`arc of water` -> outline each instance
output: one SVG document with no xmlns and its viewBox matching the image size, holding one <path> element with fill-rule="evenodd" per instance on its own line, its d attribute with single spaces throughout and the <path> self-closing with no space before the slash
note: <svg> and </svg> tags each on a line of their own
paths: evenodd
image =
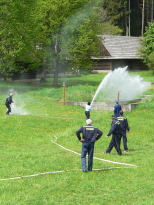
<svg viewBox="0 0 154 205">
<path fill-rule="evenodd" d="M 98 87 L 94 96 L 93 97 L 91 104 L 92 107 L 93 102 L 96 100 L 97 96 L 102 100 L 112 100 L 117 98 L 117 92 L 120 91 L 120 99 L 125 100 L 132 100 L 138 96 L 144 93 L 146 90 L 151 84 L 150 82 L 144 82 L 142 78 L 138 75 L 130 75 L 127 70 L 128 66 L 127 66 L 123 68 L 120 67 L 108 73 L 104 78 Z M 98 95 L 99 93 L 99 97 Z"/>
</svg>

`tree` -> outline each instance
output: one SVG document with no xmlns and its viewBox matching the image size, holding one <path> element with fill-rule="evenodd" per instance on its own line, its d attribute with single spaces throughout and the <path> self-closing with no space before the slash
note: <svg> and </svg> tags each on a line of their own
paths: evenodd
<svg viewBox="0 0 154 205">
<path fill-rule="evenodd" d="M 57 85 L 58 72 L 66 67 L 66 62 L 71 67 L 81 69 L 90 69 L 92 65 L 92 61 L 90 60 L 90 56 L 98 53 L 98 39 L 96 36 L 98 28 L 97 19 L 98 18 L 97 13 L 100 7 L 101 0 L 62 0 L 56 1 L 58 0 L 24 0 L 21 2 L 14 0 L 8 1 L 4 0 L 1 4 L 1 8 L 0 12 L 1 16 L 1 29 L 0 33 L 1 49 L 0 53 L 1 57 L 0 72 L 5 76 L 9 76 L 16 72 L 22 72 L 26 70 L 20 64 L 26 64 L 28 69 L 37 69 L 39 64 L 43 65 L 44 70 L 49 69 L 54 72 L 54 85 Z"/>
<path fill-rule="evenodd" d="M 27 64 L 27 69 L 37 69 L 41 61 L 42 49 L 38 49 L 40 45 L 40 37 L 38 28 L 37 23 L 37 18 L 33 16 L 36 9 L 36 5 L 35 7 L 36 0 L 31 1 L 29 0 L 24 0 L 21 2 L 17 1 L 19 0 L 7 1 L 4 0 L 1 4 L 0 15 L 1 28 L 0 35 L 1 50 L 0 51 L 1 60 L 0 67 L 0 72 L 5 76 L 11 76 L 15 72 L 23 72 L 25 67 L 21 64 Z"/>
<path fill-rule="evenodd" d="M 91 59 L 91 57 L 100 55 L 100 42 L 96 34 L 112 34 L 121 35 L 123 28 L 123 22 L 126 12 L 126 4 L 127 0 L 111 0 L 109 5 L 108 0 L 48 0 L 24 0 L 20 2 L 17 0 L 9 0 L 11 1 L 4 0 L 1 4 L 1 29 L 0 34 L 1 48 L 0 53 L 1 57 L 0 72 L 7 76 L 11 75 L 14 71 L 21 72 L 25 70 L 20 64 L 26 64 L 28 69 L 38 69 L 39 65 L 43 66 L 43 71 L 49 70 L 54 73 L 54 86 L 57 86 L 58 73 L 67 69 L 70 68 L 81 70 L 90 70 L 94 63 Z"/>
<path fill-rule="evenodd" d="M 53 0 L 40 0 L 39 4 L 39 10 L 40 20 L 42 28 L 42 32 L 46 39 L 43 45 L 46 49 L 49 55 L 46 55 L 44 60 L 46 65 L 45 66 L 51 69 L 54 73 L 54 80 L 53 85 L 57 86 L 58 73 L 66 67 L 66 65 L 72 68 L 85 69 L 91 69 L 93 63 L 90 59 L 92 55 L 98 54 L 99 49 L 97 36 L 98 32 L 98 25 L 96 20 L 98 17 L 97 13 L 99 9 L 100 0 L 75 0 L 77 1 L 71 0 L 59 0 L 58 4 L 57 1 Z"/>
<path fill-rule="evenodd" d="M 114 20 L 111 15 L 106 8 L 104 8 L 105 6 L 106 5 L 102 6 L 100 10 L 99 15 L 98 23 L 100 30 L 98 34 L 101 35 L 121 35 L 123 31 L 123 29 L 119 28 L 119 27 L 117 24 L 116 26 Z"/>
<path fill-rule="evenodd" d="M 131 0 L 127 0 L 127 2 L 130 1 L 130 32 L 132 36 L 139 36 L 143 35 L 145 31 L 145 27 L 149 26 L 148 25 L 148 22 L 153 22 L 153 17 L 154 13 L 153 8 L 153 0 L 141 0 L 135 1 Z"/>
<path fill-rule="evenodd" d="M 116 31 L 119 35 L 120 34 L 125 32 L 125 18 L 126 14 L 128 11 L 126 10 L 127 4 L 127 0 L 110 0 L 110 4 L 108 0 L 104 0 L 102 11 L 103 14 L 105 18 L 103 18 L 104 24 L 105 25 L 107 25 L 108 27 L 106 28 L 111 28 L 112 33 L 113 32 L 113 28 L 115 28 L 115 33 Z M 111 27 L 108 25 L 112 25 L 112 27 Z"/>
<path fill-rule="evenodd" d="M 151 71 L 152 69 L 154 74 L 154 23 L 149 23 L 149 25 L 150 26 L 146 27 L 146 32 L 144 34 L 144 39 L 141 40 L 142 49 L 141 47 L 140 51 L 141 55 L 142 56 L 144 60 L 144 64 L 145 62 Z"/>
<path fill-rule="evenodd" d="M 151 70 L 153 71 L 153 75 L 154 73 L 154 51 L 151 53 L 150 54 L 147 59 L 147 65 L 150 69 Z"/>
<path fill-rule="evenodd" d="M 148 26 L 148 22 L 153 22 L 154 11 L 153 6 L 153 2 L 154 0 L 136 0 L 138 1 L 130 0 L 110 0 L 110 4 L 108 0 L 104 0 L 104 2 L 103 7 L 106 13 L 105 23 L 109 21 L 112 25 L 117 26 L 123 31 L 123 35 L 140 36 L 141 34 L 142 36 L 145 31 L 145 27 Z"/>
</svg>

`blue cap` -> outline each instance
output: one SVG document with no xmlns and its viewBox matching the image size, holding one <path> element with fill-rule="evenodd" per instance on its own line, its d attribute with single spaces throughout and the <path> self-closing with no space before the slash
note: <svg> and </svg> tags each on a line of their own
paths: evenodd
<svg viewBox="0 0 154 205">
<path fill-rule="evenodd" d="M 117 100 L 115 100 L 115 103 L 119 103 L 119 101 Z"/>
</svg>

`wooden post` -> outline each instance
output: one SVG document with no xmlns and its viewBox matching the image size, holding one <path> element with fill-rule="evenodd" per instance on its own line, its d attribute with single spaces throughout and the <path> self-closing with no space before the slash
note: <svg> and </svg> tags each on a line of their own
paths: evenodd
<svg viewBox="0 0 154 205">
<path fill-rule="evenodd" d="M 62 85 L 63 89 L 63 105 L 65 105 L 66 97 L 66 86 L 64 81 L 63 83 L 63 87 Z"/>
<path fill-rule="evenodd" d="M 118 91 L 118 95 L 117 100 L 120 101 L 120 92 L 122 91 Z"/>
</svg>

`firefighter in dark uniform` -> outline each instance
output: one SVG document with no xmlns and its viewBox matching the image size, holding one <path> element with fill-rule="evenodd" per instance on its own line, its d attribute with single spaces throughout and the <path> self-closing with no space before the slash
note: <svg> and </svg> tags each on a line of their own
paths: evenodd
<svg viewBox="0 0 154 205">
<path fill-rule="evenodd" d="M 11 111 L 11 103 L 13 103 L 12 96 L 13 98 L 13 93 L 10 93 L 10 94 L 6 100 L 5 104 L 7 108 L 7 110 L 6 114 L 9 115 Z"/>
<path fill-rule="evenodd" d="M 119 113 L 121 115 L 118 117 L 117 118 L 118 121 L 119 119 L 122 130 L 122 135 L 124 148 L 124 152 L 129 152 L 129 150 L 127 146 L 127 140 L 126 131 L 130 132 L 129 131 L 130 129 L 128 123 L 127 118 L 123 116 L 123 112 L 121 109 Z"/>
<path fill-rule="evenodd" d="M 117 118 L 119 115 L 120 110 L 122 110 L 122 108 L 120 104 L 119 106 L 119 101 L 117 100 L 115 100 L 115 105 L 113 110 L 114 112 L 114 114 Z"/>
<path fill-rule="evenodd" d="M 87 119 L 86 122 L 87 125 L 86 126 L 82 126 L 76 133 L 77 136 L 80 141 L 81 142 L 82 142 L 81 162 L 82 164 L 82 171 L 86 172 L 87 171 L 86 166 L 86 156 L 88 152 L 88 171 L 92 171 L 93 162 L 94 146 L 95 141 L 96 141 L 102 136 L 103 132 L 97 128 L 91 125 L 92 124 L 92 120 L 91 119 Z M 82 138 L 80 135 L 82 132 Z"/>
<path fill-rule="evenodd" d="M 121 148 L 120 150 L 121 134 L 121 129 L 120 122 L 117 120 L 115 115 L 113 115 L 111 116 L 112 120 L 111 127 L 109 132 L 106 137 L 108 138 L 112 133 L 112 138 L 110 142 L 109 146 L 106 151 L 106 152 L 103 153 L 110 153 L 114 146 L 116 150 L 118 154 L 118 155 L 122 155 Z"/>
</svg>

